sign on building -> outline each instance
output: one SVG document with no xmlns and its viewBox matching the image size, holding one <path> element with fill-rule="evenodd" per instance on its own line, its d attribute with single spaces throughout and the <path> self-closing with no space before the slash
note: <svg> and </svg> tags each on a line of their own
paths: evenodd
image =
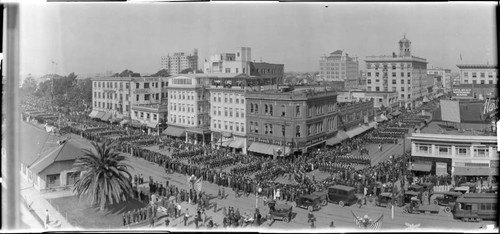
<svg viewBox="0 0 500 234">
<path fill-rule="evenodd" d="M 461 122 L 460 115 L 459 101 L 444 100 L 440 100 L 441 114 L 441 119 L 444 121 L 459 123 Z"/>
<path fill-rule="evenodd" d="M 436 175 L 445 175 L 449 174 L 447 172 L 447 163 L 440 162 L 436 162 Z"/>
<path fill-rule="evenodd" d="M 455 97 L 462 97 L 460 98 L 468 97 L 472 98 L 473 96 L 472 88 L 453 88 L 452 91 L 452 96 Z"/>
</svg>

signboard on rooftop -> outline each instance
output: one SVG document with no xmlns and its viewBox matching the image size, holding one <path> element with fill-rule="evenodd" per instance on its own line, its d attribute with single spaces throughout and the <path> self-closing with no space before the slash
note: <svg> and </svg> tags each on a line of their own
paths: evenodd
<svg viewBox="0 0 500 234">
<path fill-rule="evenodd" d="M 444 100 L 440 100 L 441 114 L 441 119 L 444 121 L 459 123 L 461 122 L 460 113 L 459 103 L 458 101 Z"/>
<path fill-rule="evenodd" d="M 468 97 L 472 98 L 473 96 L 472 88 L 453 88 L 452 91 L 452 96 L 455 97 L 459 97 L 464 98 Z"/>
</svg>

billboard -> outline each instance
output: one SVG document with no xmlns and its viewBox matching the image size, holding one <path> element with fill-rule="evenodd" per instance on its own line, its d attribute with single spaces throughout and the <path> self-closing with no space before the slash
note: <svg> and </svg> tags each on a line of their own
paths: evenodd
<svg viewBox="0 0 500 234">
<path fill-rule="evenodd" d="M 459 123 L 461 122 L 460 117 L 460 112 L 459 103 L 458 101 L 444 100 L 440 100 L 441 114 L 441 119 L 444 121 Z"/>
<path fill-rule="evenodd" d="M 447 163 L 440 162 L 436 162 L 436 175 L 445 175 L 449 174 L 447 172 Z"/>
<path fill-rule="evenodd" d="M 472 98 L 473 96 L 472 88 L 452 88 L 452 97 L 467 98 Z"/>
</svg>

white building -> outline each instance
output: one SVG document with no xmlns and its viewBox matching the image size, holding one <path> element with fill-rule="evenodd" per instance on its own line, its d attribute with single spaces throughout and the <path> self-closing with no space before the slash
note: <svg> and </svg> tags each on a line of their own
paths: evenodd
<svg viewBox="0 0 500 234">
<path fill-rule="evenodd" d="M 184 52 L 179 52 L 175 53 L 172 55 L 162 56 L 161 59 L 161 69 L 165 69 L 168 70 L 170 75 L 175 75 L 186 69 L 193 69 L 195 72 L 198 68 L 198 50 L 196 49 L 195 48 L 193 54 L 189 54 Z"/>
<path fill-rule="evenodd" d="M 205 59 L 204 66 L 204 73 L 210 74 L 211 73 L 224 73 L 245 74 L 250 75 L 251 50 L 251 48 L 247 47 L 242 47 L 237 49 L 233 52 L 227 53 L 221 53 L 213 55 L 209 59 Z"/>
<path fill-rule="evenodd" d="M 159 104 L 166 95 L 167 77 L 96 77 L 92 79 L 92 111 L 90 115 L 91 117 L 100 119 L 106 121 L 114 119 L 130 119 L 132 116 L 132 106 L 139 105 Z"/>
<path fill-rule="evenodd" d="M 389 109 L 387 110 L 397 109 L 399 104 L 398 97 L 398 92 L 391 92 L 377 91 L 379 92 L 371 91 L 338 91 L 337 102 L 341 103 L 345 102 L 362 101 L 367 101 L 372 99 L 374 100 L 373 105 L 374 108 L 380 108 L 383 106 Z"/>
<path fill-rule="evenodd" d="M 205 74 L 186 74 L 168 78 L 168 85 L 167 89 L 168 95 L 168 111 L 167 120 L 168 128 L 163 132 L 169 136 L 185 138 L 187 142 L 191 142 L 196 144 L 201 142 L 203 144 L 208 143 L 210 139 L 210 117 L 209 92 L 207 88 L 212 77 Z"/>
<path fill-rule="evenodd" d="M 427 74 L 431 74 L 435 76 L 434 85 L 434 87 L 439 88 L 439 82 L 446 93 L 451 91 L 452 84 L 451 69 L 437 68 L 433 67 L 427 69 Z"/>
<path fill-rule="evenodd" d="M 410 107 L 416 107 L 421 99 L 428 94 L 427 69 L 427 63 L 426 59 L 417 57 L 411 55 L 411 41 L 405 38 L 403 38 L 398 42 L 400 51 L 398 56 L 394 52 L 392 56 L 367 56 L 365 61 L 367 68 L 366 74 L 367 84 L 366 82 L 367 91 L 393 91 L 398 92 L 401 106 Z"/>
<path fill-rule="evenodd" d="M 348 90 L 358 88 L 360 80 L 359 63 L 356 57 L 351 57 L 346 53 L 341 50 L 337 50 L 327 55 L 329 56 L 325 55 L 320 58 L 320 78 L 325 81 L 337 81 L 344 82 L 344 88 Z"/>
<path fill-rule="evenodd" d="M 426 171 L 432 174 L 446 174 L 465 176 L 481 176 L 485 177 L 489 176 L 498 177 L 498 162 L 499 158 L 497 150 L 497 137 L 485 135 L 459 135 L 420 133 L 413 133 L 410 138 L 412 143 L 412 160 L 413 169 L 417 171 Z"/>
<path fill-rule="evenodd" d="M 460 84 L 497 84 L 498 76 L 498 70 L 497 65 L 465 64 L 456 66 L 460 69 L 459 75 L 460 73 Z"/>
</svg>

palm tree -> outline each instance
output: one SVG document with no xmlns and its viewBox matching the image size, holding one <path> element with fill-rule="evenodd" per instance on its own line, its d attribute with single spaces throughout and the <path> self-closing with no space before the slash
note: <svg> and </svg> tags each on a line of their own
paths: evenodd
<svg viewBox="0 0 500 234">
<path fill-rule="evenodd" d="M 78 199 L 85 195 L 91 197 L 91 205 L 99 205 L 101 212 L 107 204 L 112 204 L 127 200 L 130 196 L 132 191 L 131 175 L 129 172 L 130 165 L 125 163 L 126 157 L 113 150 L 113 146 L 107 143 L 101 143 L 91 142 L 95 150 L 83 149 L 84 155 L 77 159 L 74 166 L 78 171 L 83 171 L 84 173 L 76 182 L 72 192 L 77 192 Z"/>
</svg>

